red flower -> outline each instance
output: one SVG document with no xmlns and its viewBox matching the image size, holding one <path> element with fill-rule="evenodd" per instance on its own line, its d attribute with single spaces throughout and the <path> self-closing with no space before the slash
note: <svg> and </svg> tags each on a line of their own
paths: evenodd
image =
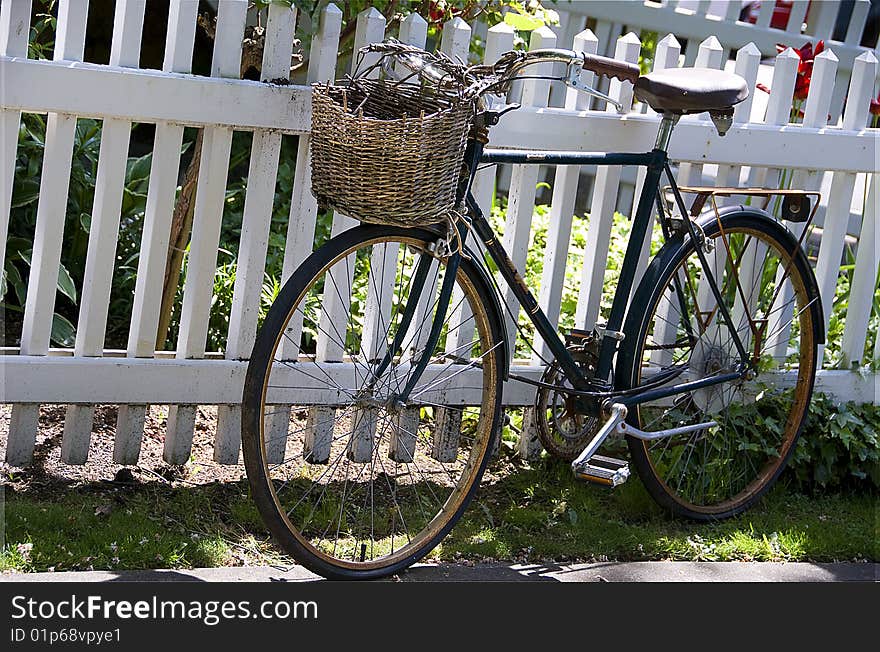
<svg viewBox="0 0 880 652">
<path fill-rule="evenodd" d="M 461 7 L 449 7 L 447 2 L 442 3 L 435 1 L 429 3 L 428 14 L 428 23 L 442 31 L 444 22 L 462 14 L 463 10 Z"/>
<path fill-rule="evenodd" d="M 810 41 L 798 49 L 794 49 L 800 60 L 798 66 L 797 76 L 795 84 L 794 94 L 794 98 L 798 100 L 803 100 L 807 98 L 809 90 L 814 61 L 816 56 L 820 54 L 825 49 L 824 40 L 819 40 L 816 44 L 815 51 Z M 782 44 L 777 44 L 777 51 L 781 53 L 788 47 Z"/>
<path fill-rule="evenodd" d="M 869 112 L 875 116 L 880 116 L 880 94 L 878 94 L 878 97 L 871 99 Z"/>
</svg>

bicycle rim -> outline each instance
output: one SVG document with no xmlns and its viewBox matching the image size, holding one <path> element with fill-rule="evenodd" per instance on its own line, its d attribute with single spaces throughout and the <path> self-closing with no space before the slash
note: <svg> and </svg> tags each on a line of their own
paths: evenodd
<svg viewBox="0 0 880 652">
<path fill-rule="evenodd" d="M 630 421 L 647 432 L 700 424 L 714 424 L 688 433 L 648 442 L 629 438 L 632 457 L 649 492 L 659 503 L 684 516 L 700 519 L 729 517 L 746 509 L 772 485 L 790 456 L 805 419 L 815 377 L 819 311 L 818 297 L 807 277 L 811 272 L 792 237 L 778 224 L 761 217 L 725 218 L 722 229 L 715 221 L 705 231 L 714 248 L 709 257 L 726 308 L 756 370 L 752 376 L 644 404 L 631 412 Z M 675 369 L 681 370 L 676 383 L 735 372 L 739 360 L 730 325 L 726 323 L 704 277 L 695 250 L 688 243 L 665 270 L 645 310 L 630 374 L 633 386 L 649 381 L 652 375 Z"/>
<path fill-rule="evenodd" d="M 284 547 L 313 571 L 337 577 L 377 576 L 405 567 L 430 551 L 449 530 L 465 508 L 484 470 L 498 412 L 500 339 L 493 330 L 482 291 L 465 266 L 456 273 L 456 285 L 439 344 L 433 350 L 430 364 L 403 407 L 394 401 L 424 349 L 445 271 L 445 261 L 425 251 L 428 241 L 394 228 L 367 229 L 387 234 L 358 241 L 340 236 L 318 251 L 290 278 L 288 296 L 279 297 L 260 335 L 267 350 L 260 361 L 253 357 L 249 374 L 255 384 L 259 375 L 258 446 L 251 446 L 256 488 L 268 499 L 256 501 L 265 520 Z M 377 380 L 374 374 L 399 329 L 409 300 L 420 303 L 391 364 Z M 417 297 L 412 291 L 413 273 L 421 256 L 432 257 L 425 290 Z"/>
</svg>

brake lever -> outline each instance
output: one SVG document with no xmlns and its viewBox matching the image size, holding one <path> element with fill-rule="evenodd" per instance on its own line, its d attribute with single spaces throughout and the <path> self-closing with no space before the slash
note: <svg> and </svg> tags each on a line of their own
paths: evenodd
<svg viewBox="0 0 880 652">
<path fill-rule="evenodd" d="M 505 106 L 505 107 L 499 110 L 494 110 L 490 109 L 485 111 L 486 121 L 487 126 L 495 126 L 503 115 L 511 111 L 521 108 L 521 104 L 517 103 L 513 103 Z"/>
<path fill-rule="evenodd" d="M 598 98 L 614 106 L 618 112 L 623 110 L 622 104 L 609 96 L 586 84 L 582 83 L 580 77 L 583 71 L 583 64 L 573 61 L 568 64 L 566 77 L 564 80 L 565 85 L 579 91 Z"/>
</svg>

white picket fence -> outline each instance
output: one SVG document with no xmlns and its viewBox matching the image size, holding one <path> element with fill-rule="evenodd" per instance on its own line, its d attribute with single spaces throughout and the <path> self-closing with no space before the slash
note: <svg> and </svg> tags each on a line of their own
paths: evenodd
<svg viewBox="0 0 880 652">
<path fill-rule="evenodd" d="M 617 37 L 632 32 L 638 35 L 644 31 L 673 34 L 682 47 L 685 67 L 695 65 L 708 35 L 713 35 L 711 61 L 718 67 L 731 67 L 731 53 L 750 43 L 756 47 L 764 58 L 776 57 L 778 43 L 797 48 L 823 40 L 838 56 L 836 77 L 829 106 L 829 124 L 836 125 L 839 121 L 855 58 L 870 49 L 859 45 L 868 16 L 871 0 L 856 0 L 846 26 L 843 42 L 831 38 L 842 3 L 836 1 L 810 2 L 806 0 L 793 0 L 787 25 L 782 29 L 769 26 L 775 2 L 763 2 L 755 24 L 737 20 L 742 3 L 737 0 L 615 0 L 560 0 L 551 6 L 559 13 L 559 24 L 551 27 L 561 43 L 571 43 L 574 36 L 589 25 L 600 42 L 599 54 L 613 56 Z M 617 209 L 625 213 L 629 212 L 635 191 L 635 169 L 625 169 L 622 173 Z M 855 200 L 847 232 L 858 235 L 861 204 Z M 581 197 L 589 189 L 596 172 L 594 166 L 582 169 Z M 551 89 L 549 106 L 564 106 L 565 89 L 558 86 Z M 752 113 L 753 119 L 762 120 L 765 101 L 755 103 Z M 823 225 L 826 207 L 823 199 L 815 219 L 817 224 Z M 830 179 L 824 179 L 821 188 L 827 195 Z M 502 173 L 500 184 L 507 189 L 508 177 Z M 607 90 L 608 80 L 600 80 L 600 89 Z M 706 182 L 711 182 L 713 168 L 708 168 Z M 599 100 L 592 100 L 592 109 L 599 105 Z"/>
<path fill-rule="evenodd" d="M 41 402 L 68 404 L 61 459 L 79 465 L 87 460 L 95 404 L 120 404 L 114 456 L 117 463 L 136 463 L 148 404 L 170 405 L 164 458 L 170 463 L 184 463 L 190 455 L 196 405 L 219 405 L 214 459 L 225 464 L 238 461 L 241 389 L 247 357 L 254 341 L 282 134 L 298 135 L 299 145 L 284 261 L 285 279 L 312 249 L 317 209 L 309 188 L 309 87 L 238 80 L 247 1 L 220 0 L 211 77 L 190 75 L 197 2 L 171 3 L 163 71 L 138 69 L 145 0 L 117 0 L 110 65 L 83 63 L 88 0 L 60 0 L 54 61 L 26 59 L 30 0 L 5 0 L 0 7 L 0 242 L 6 242 L 17 137 L 22 111 L 48 114 L 44 161 L 21 346 L 3 351 L 0 402 L 13 404 L 8 431 L 4 436 L 7 462 L 20 465 L 32 458 Z M 777 57 L 766 120 L 749 122 L 751 99 L 737 107 L 736 124 L 722 140 L 708 121 L 686 117 L 677 128 L 670 155 L 681 162 L 678 181 L 688 182 L 707 164 L 718 165 L 718 183 L 776 183 L 782 168 L 796 168 L 795 184 L 813 188 L 824 170 L 834 171 L 827 214 L 847 215 L 857 174 L 872 174 L 842 346 L 852 360 L 861 362 L 878 267 L 877 130 L 866 129 L 878 62 L 870 52 L 854 57 L 846 107 L 841 125 L 826 126 L 841 59 L 830 51 L 817 58 L 804 124 L 787 125 L 798 60 L 790 51 Z M 589 110 L 585 97 L 568 91 L 562 108 L 548 108 L 549 82 L 531 80 L 523 82 L 521 110 L 508 114 L 492 133 L 491 145 L 532 149 L 642 151 L 651 148 L 659 119 L 649 111 L 632 110 L 632 85 L 615 81 L 608 88 L 625 110 Z M 49 348 L 76 117 L 94 117 L 104 122 L 75 348 Z M 129 135 L 135 121 L 157 124 L 127 351 L 103 350 Z M 153 351 L 184 125 L 205 128 L 179 335 L 175 353 Z M 232 310 L 224 355 L 205 350 L 232 134 L 235 129 L 254 132 Z M 586 328 L 595 324 L 621 170 L 610 167 L 597 172 L 576 320 Z M 579 172 L 563 166 L 556 171 L 540 303 L 553 320 L 558 318 Z M 538 167 L 513 166 L 504 243 L 517 265 L 524 264 L 531 227 Z M 274 5 L 269 8 L 262 78 L 287 77 L 297 10 Z M 342 14 L 335 5 L 324 8 L 311 48 L 308 81 L 329 80 L 335 73 Z M 817 265 L 827 320 L 844 243 L 845 220 L 827 220 Z M 816 388 L 845 400 L 878 402 L 878 376 L 824 369 Z M 568 46 L 590 52 L 604 52 L 612 44 L 588 29 L 563 42 L 547 27 L 532 32 L 530 48 Z M 441 48 L 453 56 L 467 57 L 472 28 L 457 18 L 444 26 Z M 381 13 L 369 8 L 357 18 L 355 47 L 384 39 L 387 24 Z M 486 33 L 485 58 L 490 61 L 513 46 L 514 33 L 501 24 Z M 761 49 L 747 43 L 736 52 L 736 69 L 754 87 Z M 409 16 L 396 36 L 415 45 L 424 45 L 428 26 L 417 16 Z M 679 65 L 680 44 L 671 34 L 660 42 L 654 68 Z M 695 57 L 696 64 L 720 67 L 725 52 L 715 38 L 705 39 Z M 639 38 L 629 33 L 613 42 L 613 56 L 635 63 L 639 53 Z M 485 211 L 491 202 L 494 173 L 488 169 L 479 173 L 474 191 Z M 530 405 L 534 393 L 517 383 L 509 383 L 504 395 L 507 405 Z M 523 373 L 539 371 L 531 360 L 516 361 Z M 340 215 L 332 227 L 335 233 L 350 223 Z"/>
</svg>

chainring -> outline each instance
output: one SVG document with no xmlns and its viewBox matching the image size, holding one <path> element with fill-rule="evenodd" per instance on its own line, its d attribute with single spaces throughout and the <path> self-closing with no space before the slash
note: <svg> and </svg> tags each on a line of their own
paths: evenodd
<svg viewBox="0 0 880 652">
<path fill-rule="evenodd" d="M 597 418 L 580 413 L 576 410 L 574 397 L 561 390 L 555 390 L 540 386 L 536 394 L 535 409 L 537 431 L 542 445 L 551 455 L 570 462 L 584 449 L 594 436 L 601 424 Z M 570 385 L 556 362 L 545 369 L 541 382 L 551 385 L 564 387 Z"/>
</svg>

